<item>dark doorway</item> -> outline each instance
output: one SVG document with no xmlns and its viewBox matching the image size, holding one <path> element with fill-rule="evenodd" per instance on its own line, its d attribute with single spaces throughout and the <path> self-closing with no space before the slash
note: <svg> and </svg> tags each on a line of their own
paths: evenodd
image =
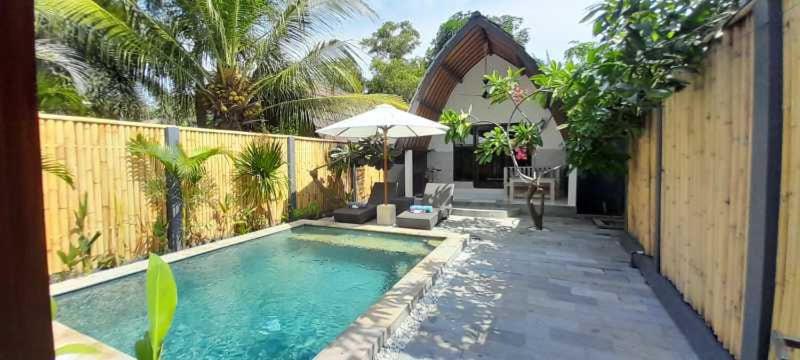
<svg viewBox="0 0 800 360">
<path fill-rule="evenodd" d="M 473 126 L 471 135 L 463 142 L 458 142 L 454 144 L 453 167 L 454 181 L 472 181 L 474 188 L 503 188 L 503 173 L 505 168 L 513 166 L 512 160 L 507 156 L 497 157 L 491 162 L 487 164 L 479 164 L 474 153 L 477 144 L 483 141 L 483 135 L 494 127 L 494 125 L 483 125 L 479 126 Z M 519 160 L 520 166 L 529 166 L 529 160 Z"/>
<path fill-rule="evenodd" d="M 473 181 L 474 165 L 475 160 L 474 153 L 474 148 L 472 145 L 454 144 L 453 162 L 454 160 L 453 167 L 454 181 Z"/>
<path fill-rule="evenodd" d="M 414 196 L 420 196 L 424 193 L 424 189 L 426 185 L 426 174 L 428 166 L 427 163 L 427 151 L 422 151 L 414 150 L 412 154 L 413 158 L 413 191 Z"/>
<path fill-rule="evenodd" d="M 618 175 L 594 174 L 590 173 L 579 173 L 578 178 L 576 204 L 578 214 L 618 216 L 624 214 L 625 200 L 625 180 L 624 176 Z"/>
</svg>

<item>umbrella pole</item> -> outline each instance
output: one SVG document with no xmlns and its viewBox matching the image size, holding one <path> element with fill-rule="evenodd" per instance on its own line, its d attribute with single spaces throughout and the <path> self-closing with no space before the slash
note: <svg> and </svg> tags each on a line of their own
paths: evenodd
<svg viewBox="0 0 800 360">
<path fill-rule="evenodd" d="M 384 193 L 384 205 L 388 205 L 388 145 L 388 127 L 383 129 L 384 139 L 383 149 L 384 151 L 384 166 L 383 171 Z"/>
</svg>

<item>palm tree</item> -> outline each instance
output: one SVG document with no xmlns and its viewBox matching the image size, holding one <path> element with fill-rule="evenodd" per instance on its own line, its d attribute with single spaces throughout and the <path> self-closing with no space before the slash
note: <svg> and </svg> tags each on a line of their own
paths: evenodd
<svg viewBox="0 0 800 360">
<path fill-rule="evenodd" d="M 255 215 L 266 217 L 270 226 L 273 226 L 271 203 L 284 195 L 287 185 L 287 181 L 282 168 L 285 164 L 282 147 L 280 143 L 262 140 L 250 143 L 233 159 L 234 167 L 233 179 L 237 193 L 237 197 L 243 209 L 254 210 Z"/>
<path fill-rule="evenodd" d="M 70 186 L 70 188 L 75 188 L 74 181 L 74 177 L 70 170 L 63 164 L 52 158 L 48 156 L 41 156 L 41 166 L 43 171 L 53 175 L 60 179 Z"/>
<path fill-rule="evenodd" d="M 225 0 L 203 1 L 175 0 L 37 0 L 36 8 L 40 17 L 64 27 L 62 34 L 120 68 L 128 69 L 154 97 L 179 109 L 182 114 L 195 114 L 198 125 L 232 129 L 262 130 L 269 126 L 290 124 L 298 133 L 312 133 L 315 122 L 335 120 L 380 103 L 389 103 L 399 107 L 406 106 L 399 97 L 385 94 L 365 94 L 351 44 L 336 40 L 314 42 L 336 26 L 357 16 L 376 16 L 363 0 Z"/>
<path fill-rule="evenodd" d="M 160 177 L 141 176 L 139 180 L 146 182 L 145 186 L 149 192 L 148 197 L 163 199 L 168 196 L 173 203 L 182 203 L 182 222 L 187 234 L 187 238 L 192 238 L 194 234 L 193 223 L 193 211 L 202 201 L 207 194 L 211 185 L 206 177 L 205 163 L 209 158 L 225 153 L 221 148 L 207 148 L 201 149 L 190 155 L 185 152 L 181 146 L 162 146 L 150 140 L 139 134 L 128 142 L 127 147 L 134 160 L 154 160 L 163 167 L 167 181 Z M 172 250 L 176 250 L 181 244 L 171 244 Z M 136 177 L 143 175 L 134 173 Z M 169 222 L 167 226 L 173 226 Z"/>
</svg>

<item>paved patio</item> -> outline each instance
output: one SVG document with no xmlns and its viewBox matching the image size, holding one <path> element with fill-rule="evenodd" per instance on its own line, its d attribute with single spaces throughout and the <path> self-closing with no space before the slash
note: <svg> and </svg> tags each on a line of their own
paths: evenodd
<svg viewBox="0 0 800 360">
<path fill-rule="evenodd" d="M 615 239 L 617 232 L 598 229 L 586 220 L 563 218 L 547 218 L 545 223 L 550 232 L 532 232 L 527 229 L 531 224 L 530 219 L 495 219 L 453 217 L 441 225 L 453 231 L 467 232 L 480 239 L 471 241 L 471 255 L 454 268 L 447 287 L 443 288 L 437 305 L 420 325 L 418 331 L 400 352 L 385 352 L 383 358 L 419 359 L 697 359 L 696 355 L 638 272 L 628 266 L 629 257 Z"/>
</svg>

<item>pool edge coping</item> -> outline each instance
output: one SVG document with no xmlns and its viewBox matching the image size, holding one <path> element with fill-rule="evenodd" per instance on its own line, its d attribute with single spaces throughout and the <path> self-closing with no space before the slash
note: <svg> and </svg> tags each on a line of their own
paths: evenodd
<svg viewBox="0 0 800 360">
<path fill-rule="evenodd" d="M 160 256 L 165 262 L 172 263 L 305 225 L 377 232 L 444 239 L 442 243 L 435 248 L 407 273 L 374 304 L 364 312 L 330 343 L 317 354 L 314 359 L 373 358 L 385 341 L 407 317 L 416 301 L 422 297 L 435 281 L 444 266 L 460 253 L 468 236 L 448 231 L 436 230 L 425 230 L 373 225 L 337 223 L 329 219 L 317 220 L 300 220 L 267 228 L 253 232 L 228 238 Z M 122 266 L 51 284 L 49 288 L 51 297 L 58 296 L 141 272 L 146 271 L 148 260 L 142 259 Z M 61 336 L 54 337 L 56 347 L 74 342 L 65 342 L 64 339 L 85 339 L 85 343 L 99 344 L 101 348 L 118 356 L 133 358 L 119 350 L 54 320 L 53 325 L 54 330 L 60 327 Z M 391 315 L 376 322 L 369 319 L 379 313 Z"/>
<path fill-rule="evenodd" d="M 459 255 L 465 246 L 468 235 L 445 231 L 433 231 L 369 225 L 354 225 L 346 224 L 344 228 L 431 237 L 444 237 L 444 241 L 432 251 L 407 273 L 374 304 L 364 312 L 330 343 L 315 356 L 313 360 L 352 359 L 374 359 L 383 347 L 386 341 L 408 317 L 413 307 L 431 288 L 446 265 Z"/>
</svg>

